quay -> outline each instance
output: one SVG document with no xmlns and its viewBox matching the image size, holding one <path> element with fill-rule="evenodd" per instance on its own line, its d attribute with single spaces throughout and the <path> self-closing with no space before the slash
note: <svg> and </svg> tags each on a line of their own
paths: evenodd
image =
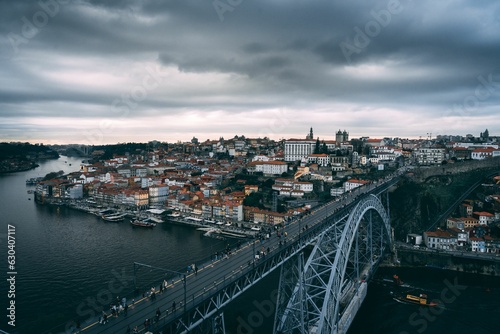
<svg viewBox="0 0 500 334">
<path fill-rule="evenodd" d="M 211 227 L 219 229 L 223 235 L 230 237 L 237 238 L 251 237 L 252 238 L 257 236 L 258 232 L 250 229 L 240 228 L 241 227 L 228 226 L 224 224 L 219 224 L 209 223 L 201 218 L 185 217 L 177 216 L 179 217 L 168 216 L 168 222 L 173 223 L 179 225 L 190 226 L 198 228 L 204 228 Z"/>
</svg>

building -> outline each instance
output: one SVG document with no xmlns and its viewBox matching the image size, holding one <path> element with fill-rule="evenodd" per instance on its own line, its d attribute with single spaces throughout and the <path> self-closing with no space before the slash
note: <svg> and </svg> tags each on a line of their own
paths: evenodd
<svg viewBox="0 0 500 334">
<path fill-rule="evenodd" d="M 488 225 L 495 220 L 495 215 L 491 213 L 482 211 L 484 212 L 474 212 L 473 214 L 478 220 L 479 225 Z"/>
<path fill-rule="evenodd" d="M 422 235 L 416 234 L 408 234 L 406 239 L 406 243 L 416 246 L 417 246 L 421 245 L 423 240 L 422 239 Z"/>
<path fill-rule="evenodd" d="M 285 162 L 292 162 L 296 161 L 301 160 L 314 153 L 315 146 L 317 141 L 310 139 L 290 139 L 285 142 L 284 146 Z"/>
<path fill-rule="evenodd" d="M 245 221 L 256 223 L 274 225 L 280 224 L 284 222 L 289 216 L 288 214 L 280 213 L 264 210 L 258 208 L 252 207 L 244 207 L 244 215 Z"/>
<path fill-rule="evenodd" d="M 473 217 L 460 217 L 459 219 L 463 222 L 464 226 L 464 228 L 471 228 L 475 226 L 479 225 L 479 220 Z"/>
<path fill-rule="evenodd" d="M 439 229 L 435 231 L 428 231 L 423 233 L 424 239 L 424 243 L 426 247 L 435 249 L 446 250 L 455 249 L 457 242 L 457 237 L 448 231 L 443 230 Z"/>
<path fill-rule="evenodd" d="M 169 191 L 169 187 L 166 185 L 162 184 L 162 185 L 153 186 L 149 187 L 149 202 L 150 206 L 154 207 L 155 206 L 164 206 L 168 198 Z"/>
<path fill-rule="evenodd" d="M 307 162 L 310 163 L 315 163 L 319 165 L 320 166 L 325 167 L 329 165 L 330 161 L 330 157 L 328 154 L 322 153 L 324 154 L 312 154 L 308 156 L 307 157 Z"/>
<path fill-rule="evenodd" d="M 347 192 L 351 191 L 351 190 L 356 188 L 370 183 L 370 181 L 354 179 L 350 179 L 344 183 L 344 191 Z"/>
<path fill-rule="evenodd" d="M 486 244 L 484 238 L 472 237 L 470 238 L 471 250 L 474 252 L 479 252 L 483 253 L 486 252 Z"/>
<path fill-rule="evenodd" d="M 345 129 L 343 132 L 339 129 L 336 134 L 335 138 L 336 138 L 337 147 L 340 147 L 341 144 L 349 141 L 349 134 Z"/>
<path fill-rule="evenodd" d="M 420 148 L 413 151 L 413 155 L 415 160 L 417 164 L 425 166 L 426 165 L 432 165 L 441 164 L 443 160 L 445 160 L 445 148 Z"/>
<path fill-rule="evenodd" d="M 471 158 L 475 160 L 482 160 L 487 158 L 498 157 L 500 156 L 500 151 L 499 149 L 491 148 L 476 148 L 478 149 L 474 149 L 471 153 Z"/>
<path fill-rule="evenodd" d="M 278 191 L 280 196 L 303 197 L 307 193 L 313 192 L 314 188 L 313 183 L 309 182 L 303 182 L 295 181 L 291 179 L 275 179 L 275 183 L 272 187 L 273 190 Z"/>
<path fill-rule="evenodd" d="M 247 166 L 249 173 L 261 172 L 265 175 L 275 176 L 275 175 L 279 176 L 287 172 L 288 166 L 286 162 L 280 161 L 252 161 Z"/>
</svg>

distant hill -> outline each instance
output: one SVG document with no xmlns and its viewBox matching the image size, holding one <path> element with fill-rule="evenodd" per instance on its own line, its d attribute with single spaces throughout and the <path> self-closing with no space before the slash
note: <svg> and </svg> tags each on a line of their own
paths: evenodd
<svg viewBox="0 0 500 334">
<path fill-rule="evenodd" d="M 58 153 L 50 148 L 43 145 L 44 144 L 16 143 L 0 143 L 0 173 L 22 171 L 31 169 L 37 166 L 36 161 L 43 159 L 56 159 L 60 156 Z"/>
</svg>

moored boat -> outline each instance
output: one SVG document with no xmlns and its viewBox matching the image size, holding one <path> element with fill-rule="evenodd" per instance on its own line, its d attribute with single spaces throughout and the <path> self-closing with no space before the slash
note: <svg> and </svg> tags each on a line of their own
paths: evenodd
<svg viewBox="0 0 500 334">
<path fill-rule="evenodd" d="M 111 214 L 107 215 L 101 215 L 102 219 L 108 222 L 118 222 L 123 221 L 126 216 L 126 214 Z"/>
<path fill-rule="evenodd" d="M 153 222 L 147 218 L 148 219 L 134 219 L 129 222 L 134 226 L 142 227 L 151 228 L 156 226 L 156 223 Z"/>
</svg>

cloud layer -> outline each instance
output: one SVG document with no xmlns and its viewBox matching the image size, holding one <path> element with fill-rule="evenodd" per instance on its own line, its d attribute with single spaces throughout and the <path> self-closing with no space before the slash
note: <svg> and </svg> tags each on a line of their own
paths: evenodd
<svg viewBox="0 0 500 334">
<path fill-rule="evenodd" d="M 476 134 L 488 127 L 490 134 L 500 134 L 499 110 L 500 94 L 500 3 L 496 1 L 413 1 L 409 0 L 345 1 L 226 0 L 214 1 L 125 1 L 44 0 L 32 1 L 0 2 L 0 141 L 21 140 L 42 142 L 99 144 L 132 141 L 162 140 L 167 141 L 186 140 L 194 136 L 203 139 L 239 134 L 280 138 L 304 136 L 311 125 L 319 137 L 330 139 L 339 128 L 348 130 L 352 136 L 390 136 L 413 137 L 442 134 Z"/>
</svg>

